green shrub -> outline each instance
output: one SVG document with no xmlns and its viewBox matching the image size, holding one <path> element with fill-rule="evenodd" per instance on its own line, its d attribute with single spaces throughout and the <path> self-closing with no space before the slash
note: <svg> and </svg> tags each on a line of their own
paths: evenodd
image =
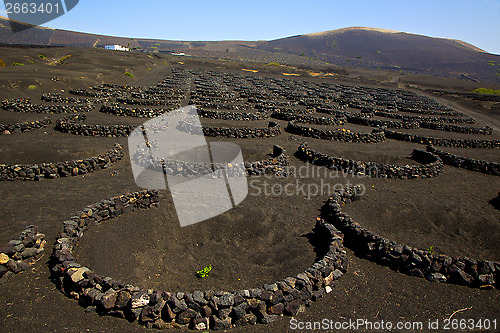
<svg viewBox="0 0 500 333">
<path fill-rule="evenodd" d="M 43 59 L 47 58 L 43 55 L 40 55 L 38 56 L 42 59 Z"/>
<path fill-rule="evenodd" d="M 7 65 L 3 62 L 4 61 L 0 59 L 0 67 L 3 67 Z"/>
<path fill-rule="evenodd" d="M 483 94 L 498 95 L 500 96 L 500 89 L 496 90 L 491 89 L 487 88 L 479 88 L 472 91 L 475 93 Z"/>
<path fill-rule="evenodd" d="M 196 276 L 199 278 L 203 278 L 209 275 L 212 269 L 212 265 L 210 263 L 209 265 L 205 267 L 201 270 L 197 271 Z"/>
<path fill-rule="evenodd" d="M 59 64 L 63 64 L 63 62 L 71 57 L 71 55 L 67 55 L 59 59 Z"/>
<path fill-rule="evenodd" d="M 36 89 L 38 87 L 35 85 L 29 85 L 27 89 L 30 90 Z"/>
<path fill-rule="evenodd" d="M 281 67 L 280 66 L 280 64 L 276 62 L 271 62 L 266 65 L 271 66 Z"/>
<path fill-rule="evenodd" d="M 133 78 L 134 77 L 131 73 L 127 72 L 123 73 L 127 76 L 128 76 Z"/>
<path fill-rule="evenodd" d="M 13 65 L 14 66 L 22 66 L 25 64 L 21 63 L 14 62 Z"/>
</svg>

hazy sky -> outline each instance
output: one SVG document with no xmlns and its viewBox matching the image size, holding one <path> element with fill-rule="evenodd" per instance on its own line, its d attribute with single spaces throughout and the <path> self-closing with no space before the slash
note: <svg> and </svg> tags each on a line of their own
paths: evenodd
<svg viewBox="0 0 500 333">
<path fill-rule="evenodd" d="M 492 53 L 500 54 L 500 0 L 438 0 L 426 1 L 389 0 L 321 1 L 256 1 L 221 1 L 193 0 L 189 1 L 149 0 L 134 1 L 128 0 L 80 0 L 79 4 L 67 14 L 44 25 L 49 27 L 116 36 L 184 40 L 268 40 L 300 34 L 316 32 L 354 26 L 364 26 L 395 30 L 437 37 L 453 38 L 463 40 Z M 3 3 L 0 6 L 0 15 L 6 16 Z"/>
</svg>

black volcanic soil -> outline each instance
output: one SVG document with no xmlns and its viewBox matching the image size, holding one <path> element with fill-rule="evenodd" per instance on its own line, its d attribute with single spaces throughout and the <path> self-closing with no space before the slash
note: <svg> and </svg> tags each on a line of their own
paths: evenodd
<svg viewBox="0 0 500 333">
<path fill-rule="evenodd" d="M 308 197 L 301 194 L 290 196 L 266 196 L 262 194 L 264 181 L 274 185 L 297 181 L 309 184 L 360 184 L 367 190 L 360 201 L 347 205 L 343 209 L 362 225 L 390 239 L 424 249 L 434 245 L 436 253 L 500 261 L 500 212 L 487 203 L 500 191 L 500 180 L 496 177 L 445 166 L 445 173 L 434 179 L 422 180 L 395 180 L 325 177 L 324 169 L 309 166 L 309 175 L 282 179 L 260 177 L 253 179 L 248 198 L 233 210 L 204 222 L 183 228 L 179 226 L 169 192 L 162 190 L 160 208 L 123 215 L 87 232 L 74 251 L 78 261 L 100 274 L 111 276 L 142 287 L 173 291 L 252 288 L 301 272 L 315 260 L 315 252 L 306 235 L 311 232 L 327 192 Z M 85 312 L 75 301 L 67 298 L 50 281 L 47 263 L 55 237 L 62 231 L 62 222 L 87 205 L 110 197 L 140 189 L 134 182 L 128 156 L 126 138 L 83 137 L 60 133 L 51 126 L 33 132 L 0 136 L 0 164 L 35 163 L 83 158 L 103 153 L 117 142 L 125 148 L 125 158 L 109 168 L 83 176 L 33 182 L 0 182 L 0 243 L 6 242 L 18 235 L 26 225 L 35 224 L 47 237 L 46 254 L 30 270 L 13 277 L 0 287 L 1 332 L 35 331 L 40 332 L 144 332 L 149 330 L 135 323 Z M 348 249 L 349 271 L 337 282 L 332 292 L 296 317 L 301 321 L 318 321 L 326 318 L 335 321 L 366 319 L 372 321 L 422 321 L 427 332 L 427 320 L 443 320 L 458 311 L 452 318 L 496 319 L 499 326 L 500 294 L 499 290 L 481 290 L 437 283 L 403 275 L 356 256 Z M 124 76 L 125 67 L 137 68 L 150 59 L 146 54 L 131 55 L 73 48 L 58 52 L 62 54 L 79 52 L 82 56 L 75 63 L 56 67 L 64 81 L 51 81 L 53 67 L 46 64 L 0 68 L 0 99 L 30 96 L 35 104 L 41 93 L 88 87 L 102 82 L 98 75 L 105 72 L 102 80 L 106 83 L 152 85 L 170 73 L 171 65 L 164 64 L 168 59 L 155 59 L 158 68 L 138 70 L 134 80 Z M 415 164 L 408 157 L 415 148 L 425 149 L 424 145 L 390 140 L 373 144 L 343 143 L 294 136 L 284 133 L 278 137 L 262 139 L 234 139 L 212 138 L 208 141 L 231 141 L 241 146 L 245 161 L 263 160 L 272 152 L 272 144 L 282 144 L 292 156 L 300 143 L 307 142 L 312 149 L 348 159 L 400 164 Z M 146 120 L 101 114 L 98 107 L 89 114 L 88 123 L 116 124 L 139 124 Z M 284 317 L 272 324 L 230 329 L 231 332 L 289 332 L 290 317 Z M 442 148 L 455 154 L 498 162 L 498 150 Z M 43 115 L 21 114 L 1 110 L 0 123 L 11 123 L 43 118 Z M 202 120 L 207 125 L 260 127 L 267 125 L 267 121 L 246 122 Z M 209 278 L 197 279 L 193 273 L 210 263 L 214 266 Z M 192 67 L 223 71 L 205 60 L 197 62 L 194 58 Z M 33 55 L 43 51 L 24 49 L 10 56 Z M 34 91 L 23 86 L 37 80 L 43 83 Z M 291 156 L 291 165 L 298 168 L 307 165 Z M 427 130 L 438 136 L 447 136 L 445 132 Z M 10 48 L 0 50 L 2 57 L 9 52 Z M 26 73 L 30 73 L 29 79 L 18 80 Z M 353 83 L 349 81 L 329 79 L 333 82 Z M 320 176 L 312 176 L 312 170 L 320 171 Z M 349 127 L 369 129 L 363 126 L 345 125 Z M 48 115 L 55 121 L 61 115 Z M 287 122 L 277 121 L 284 127 Z M 497 134 L 486 138 L 499 138 Z"/>
</svg>

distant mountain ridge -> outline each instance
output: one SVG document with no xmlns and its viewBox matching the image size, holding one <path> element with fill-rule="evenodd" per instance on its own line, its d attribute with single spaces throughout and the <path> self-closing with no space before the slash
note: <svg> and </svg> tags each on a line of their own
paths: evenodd
<svg viewBox="0 0 500 333">
<path fill-rule="evenodd" d="M 118 44 L 151 52 L 181 52 L 191 55 L 249 61 L 275 62 L 299 65 L 324 65 L 331 64 L 339 66 L 390 69 L 455 78 L 464 78 L 482 81 L 500 83 L 500 56 L 489 53 L 466 42 L 452 39 L 437 38 L 390 30 L 365 27 L 353 27 L 294 36 L 267 41 L 180 41 L 119 37 L 91 34 L 64 30 L 36 27 L 17 33 L 12 33 L 8 19 L 0 16 L 0 43 L 11 44 L 55 45 L 66 46 L 99 47 L 110 44 Z"/>
<path fill-rule="evenodd" d="M 339 29 L 320 32 L 305 34 L 307 36 L 318 36 L 328 34 L 339 33 L 343 32 L 356 30 L 371 31 L 383 33 L 400 33 L 407 34 L 406 32 L 393 30 L 376 28 L 366 27 L 347 27 Z M 442 38 L 438 38 L 439 39 L 452 41 L 461 45 L 479 52 L 489 53 L 473 45 L 463 41 L 455 39 Z M 429 37 L 431 38 L 435 38 L 437 37 Z"/>
</svg>

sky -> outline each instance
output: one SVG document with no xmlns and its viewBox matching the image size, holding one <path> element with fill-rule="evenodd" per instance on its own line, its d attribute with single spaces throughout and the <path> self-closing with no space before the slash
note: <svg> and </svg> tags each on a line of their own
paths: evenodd
<svg viewBox="0 0 500 333">
<path fill-rule="evenodd" d="M 301 34 L 317 32 L 355 26 L 361 26 L 388 29 L 430 36 L 463 40 L 491 53 L 500 54 L 500 0 L 432 0 L 410 1 L 404 0 L 308 1 L 259 1 L 227 1 L 193 0 L 189 1 L 151 0 L 134 1 L 130 0 L 80 0 L 78 5 L 68 13 L 43 25 L 52 28 L 124 37 L 181 40 L 268 40 Z M 0 7 L 0 15 L 6 16 L 5 7 L 1 2 Z"/>
</svg>

